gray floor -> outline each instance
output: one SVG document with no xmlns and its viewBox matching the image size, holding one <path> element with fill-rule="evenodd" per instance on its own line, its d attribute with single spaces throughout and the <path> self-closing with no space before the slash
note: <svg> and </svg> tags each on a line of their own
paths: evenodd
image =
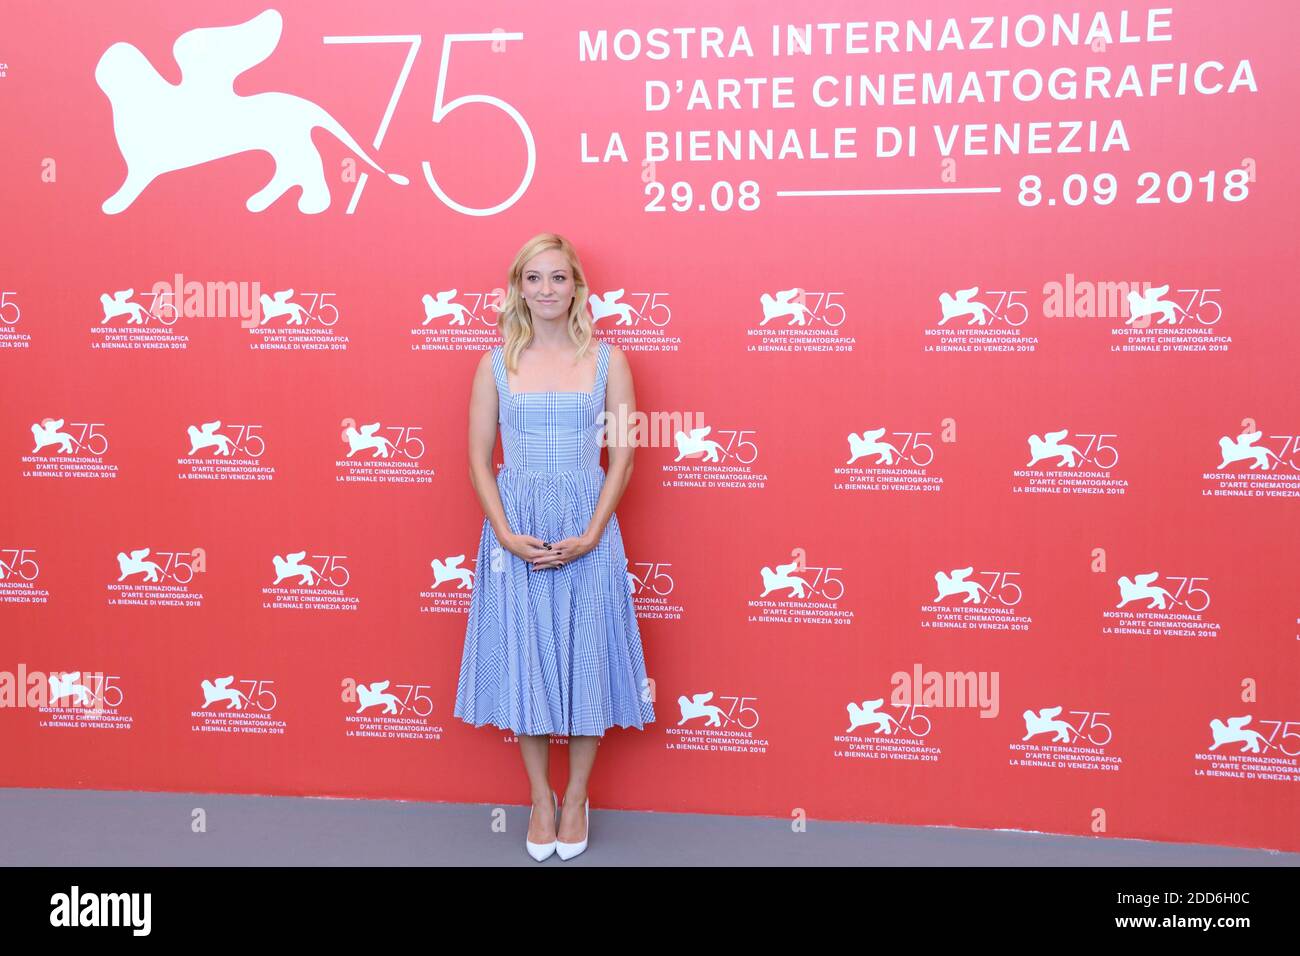
<svg viewBox="0 0 1300 956">
<path fill-rule="evenodd" d="M 202 794 L 0 788 L 0 864 L 48 866 L 255 865 L 512 865 L 545 866 L 622 865 L 945 865 L 1300 866 L 1300 854 L 1221 847 L 938 827 L 910 827 L 810 821 L 806 833 L 793 833 L 787 821 L 767 818 L 591 810 L 589 850 L 569 862 L 554 856 L 540 864 L 528 857 L 523 846 L 528 808 L 503 806 L 507 832 L 493 832 L 494 807 L 485 805 Z M 205 811 L 206 833 L 191 832 L 196 807 Z"/>
</svg>

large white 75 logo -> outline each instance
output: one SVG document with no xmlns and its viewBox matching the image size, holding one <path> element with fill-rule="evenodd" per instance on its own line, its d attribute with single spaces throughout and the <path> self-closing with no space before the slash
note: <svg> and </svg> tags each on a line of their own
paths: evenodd
<svg viewBox="0 0 1300 956">
<path fill-rule="evenodd" d="M 493 43 L 493 50 L 500 50 L 506 41 L 523 39 L 523 33 L 507 33 L 498 29 L 490 33 L 446 34 L 444 39 L 432 120 L 435 125 L 459 107 L 474 104 L 483 104 L 499 109 L 510 117 L 519 129 L 527 149 L 527 166 L 518 185 L 510 196 L 494 206 L 481 208 L 466 206 L 451 198 L 437 182 L 428 160 L 421 162 L 425 177 L 431 189 L 445 205 L 464 214 L 474 216 L 490 216 L 509 208 L 523 195 L 532 179 L 536 163 L 536 145 L 529 126 L 517 109 L 500 98 L 484 93 L 467 94 L 444 103 L 446 83 L 453 43 L 460 41 Z M 406 43 L 410 45 L 373 143 L 375 150 L 379 149 L 406 84 L 423 38 L 418 35 L 361 36 L 327 36 L 322 38 L 325 44 Z M 347 209 L 348 214 L 354 213 L 369 174 L 363 172 L 358 179 Z"/>
</svg>

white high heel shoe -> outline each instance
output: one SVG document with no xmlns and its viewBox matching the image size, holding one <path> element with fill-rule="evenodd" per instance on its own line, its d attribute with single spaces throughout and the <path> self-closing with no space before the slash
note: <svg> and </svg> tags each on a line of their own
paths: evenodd
<svg viewBox="0 0 1300 956">
<path fill-rule="evenodd" d="M 557 839 L 556 846 L 558 854 L 562 860 L 569 860 L 583 852 L 587 848 L 589 835 L 589 798 L 584 801 L 584 820 L 586 835 L 582 841 L 575 843 L 567 843 Z"/>
<path fill-rule="evenodd" d="M 556 851 L 558 840 L 553 840 L 547 843 L 535 843 L 528 839 L 526 834 L 526 850 L 532 858 L 540 862 L 548 858 Z M 556 825 L 558 830 L 558 816 L 559 808 L 557 795 L 552 791 L 553 800 L 556 806 Z M 530 827 L 534 808 L 530 808 L 529 825 Z"/>
</svg>

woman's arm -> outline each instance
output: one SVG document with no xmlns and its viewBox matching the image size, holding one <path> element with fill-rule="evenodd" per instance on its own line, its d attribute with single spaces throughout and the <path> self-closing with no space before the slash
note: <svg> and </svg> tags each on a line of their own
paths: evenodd
<svg viewBox="0 0 1300 956">
<path fill-rule="evenodd" d="M 632 474 L 634 446 L 631 438 L 632 430 L 630 422 L 635 411 L 634 385 L 630 368 L 621 350 L 611 344 L 606 385 L 604 428 L 609 461 L 603 486 L 591 520 L 585 534 L 593 548 L 599 542 L 609 518 L 616 510 Z"/>
<path fill-rule="evenodd" d="M 504 543 L 514 530 L 509 527 L 496 482 L 492 461 L 498 430 L 499 399 L 492 362 L 492 354 L 489 350 L 483 356 L 473 378 L 469 408 L 468 457 L 469 477 L 498 541 Z"/>
</svg>

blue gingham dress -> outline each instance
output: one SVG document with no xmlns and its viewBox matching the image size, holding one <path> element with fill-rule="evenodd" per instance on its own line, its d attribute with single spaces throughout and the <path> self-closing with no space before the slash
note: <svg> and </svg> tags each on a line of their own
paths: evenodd
<svg viewBox="0 0 1300 956">
<path fill-rule="evenodd" d="M 521 734 L 602 735 L 611 726 L 642 728 L 655 719 L 646 676 L 641 640 L 628 579 L 628 564 L 616 515 L 610 516 L 597 547 L 560 568 L 540 570 L 500 546 L 486 516 L 483 524 L 453 715 L 476 726 L 489 724 Z M 600 464 L 600 413 L 604 408 L 610 346 L 599 341 L 594 392 L 510 392 L 501 345 L 492 350 L 504 460 L 496 480 L 510 529 L 551 543 L 586 531 L 606 476 Z"/>
</svg>

